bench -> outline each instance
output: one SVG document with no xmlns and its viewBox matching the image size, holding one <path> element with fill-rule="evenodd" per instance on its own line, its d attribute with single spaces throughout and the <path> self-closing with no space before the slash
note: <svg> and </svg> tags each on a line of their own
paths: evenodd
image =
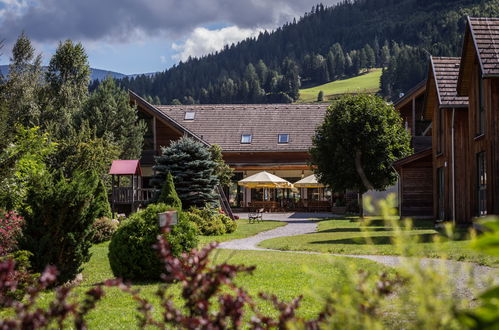
<svg viewBox="0 0 499 330">
<path fill-rule="evenodd" d="M 263 221 L 263 215 L 264 209 L 262 208 L 260 209 L 253 211 L 255 212 L 250 212 L 248 215 L 248 219 L 249 223 L 257 223 Z"/>
</svg>

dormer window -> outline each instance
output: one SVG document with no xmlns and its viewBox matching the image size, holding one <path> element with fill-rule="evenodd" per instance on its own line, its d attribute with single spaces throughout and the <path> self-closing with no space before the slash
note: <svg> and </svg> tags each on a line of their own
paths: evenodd
<svg viewBox="0 0 499 330">
<path fill-rule="evenodd" d="M 250 134 L 244 134 L 242 135 L 241 136 L 241 144 L 250 144 L 252 141 L 252 135 Z"/>
<path fill-rule="evenodd" d="M 187 111 L 189 112 L 185 112 L 184 120 L 194 120 L 195 118 L 195 112 L 191 111 Z"/>
<path fill-rule="evenodd" d="M 289 142 L 289 134 L 278 134 L 278 143 L 281 144 L 285 144 Z"/>
</svg>

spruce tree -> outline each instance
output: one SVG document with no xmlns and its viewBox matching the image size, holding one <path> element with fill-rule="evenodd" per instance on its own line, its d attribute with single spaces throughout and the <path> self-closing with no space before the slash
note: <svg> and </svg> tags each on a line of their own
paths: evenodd
<svg viewBox="0 0 499 330">
<path fill-rule="evenodd" d="M 188 137 L 184 137 L 172 143 L 169 147 L 163 148 L 162 155 L 156 158 L 156 164 L 153 168 L 156 172 L 153 182 L 158 188 L 164 183 L 168 172 L 172 174 L 177 192 L 184 209 L 188 209 L 192 206 L 201 207 L 208 203 L 214 203 L 217 199 L 214 189 L 219 182 L 216 173 L 216 163 L 212 160 L 210 151 L 201 143 Z"/>
<path fill-rule="evenodd" d="M 166 176 L 166 179 L 162 187 L 161 193 L 157 202 L 166 204 L 167 205 L 176 208 L 180 210 L 182 209 L 182 204 L 180 199 L 176 191 L 172 175 L 169 171 Z"/>
</svg>

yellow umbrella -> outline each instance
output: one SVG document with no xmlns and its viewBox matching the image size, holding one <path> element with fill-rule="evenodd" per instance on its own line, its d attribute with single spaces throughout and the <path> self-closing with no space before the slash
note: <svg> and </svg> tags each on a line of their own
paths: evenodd
<svg viewBox="0 0 499 330">
<path fill-rule="evenodd" d="M 239 181 L 238 182 L 239 185 L 249 188 L 291 188 L 294 186 L 286 180 L 265 171 L 262 172 L 257 173 Z"/>
<path fill-rule="evenodd" d="M 304 178 L 293 184 L 294 187 L 303 188 L 323 188 L 324 186 L 323 184 L 319 183 L 315 175 L 311 175 L 309 176 Z"/>
</svg>

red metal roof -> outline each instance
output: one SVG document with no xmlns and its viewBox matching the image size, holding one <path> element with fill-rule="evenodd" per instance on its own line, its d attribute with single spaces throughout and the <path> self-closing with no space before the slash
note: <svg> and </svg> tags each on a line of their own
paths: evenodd
<svg viewBox="0 0 499 330">
<path fill-rule="evenodd" d="M 109 173 L 109 174 L 122 175 L 142 175 L 141 169 L 140 165 L 139 160 L 114 160 L 112 163 Z"/>
</svg>

